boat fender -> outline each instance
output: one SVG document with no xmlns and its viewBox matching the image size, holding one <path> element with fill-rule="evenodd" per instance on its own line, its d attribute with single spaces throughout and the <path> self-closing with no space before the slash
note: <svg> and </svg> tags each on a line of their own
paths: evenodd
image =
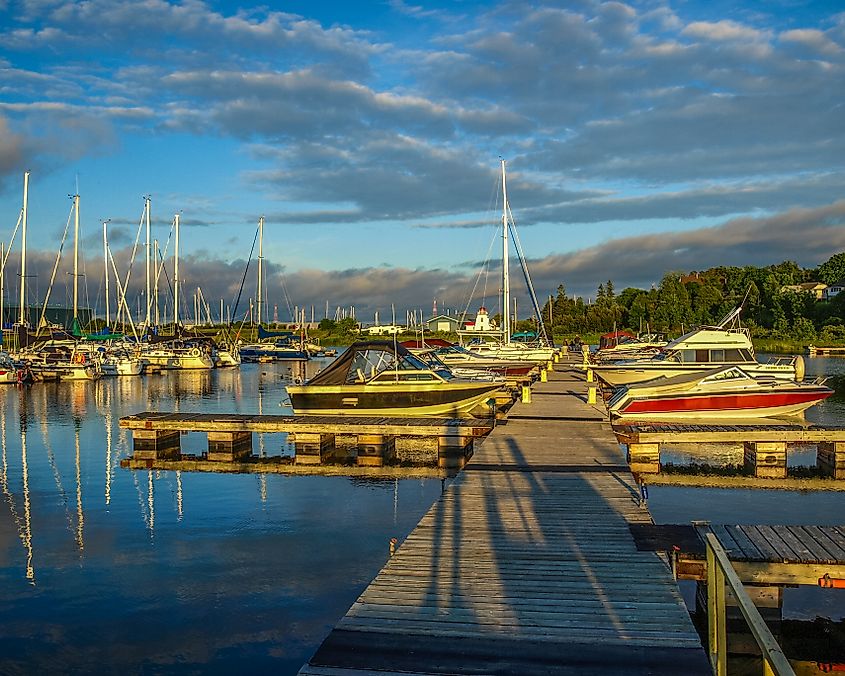
<svg viewBox="0 0 845 676">
<path fill-rule="evenodd" d="M 197 348 L 193 348 L 189 351 L 189 355 L 193 357 L 197 357 L 200 356 L 200 350 Z"/>
<path fill-rule="evenodd" d="M 798 355 L 795 360 L 795 380 L 799 382 L 803 381 L 805 376 L 805 363 L 802 355 Z"/>
</svg>

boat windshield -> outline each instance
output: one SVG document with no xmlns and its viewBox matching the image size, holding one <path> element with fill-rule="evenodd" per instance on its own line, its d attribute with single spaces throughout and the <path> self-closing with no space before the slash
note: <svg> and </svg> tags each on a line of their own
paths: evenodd
<svg viewBox="0 0 845 676">
<path fill-rule="evenodd" d="M 375 349 L 357 351 L 351 364 L 347 374 L 346 382 L 351 383 L 372 379 L 383 371 L 422 370 L 429 370 L 428 366 L 421 360 L 412 354 L 396 354 L 391 351 Z"/>
</svg>

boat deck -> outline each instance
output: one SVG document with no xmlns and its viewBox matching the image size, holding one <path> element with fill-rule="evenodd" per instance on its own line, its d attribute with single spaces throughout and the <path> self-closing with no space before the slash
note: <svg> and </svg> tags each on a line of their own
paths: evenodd
<svg viewBox="0 0 845 676">
<path fill-rule="evenodd" d="M 666 560 L 654 552 L 638 551 L 629 526 L 652 523 L 601 407 L 589 405 L 583 376 L 561 364 L 545 383 L 534 384 L 531 404 L 516 403 L 505 424 L 494 428 L 461 474 L 449 486 L 300 672 L 304 674 L 414 673 L 419 674 L 544 674 L 549 673 L 710 674 L 710 667 Z"/>
</svg>

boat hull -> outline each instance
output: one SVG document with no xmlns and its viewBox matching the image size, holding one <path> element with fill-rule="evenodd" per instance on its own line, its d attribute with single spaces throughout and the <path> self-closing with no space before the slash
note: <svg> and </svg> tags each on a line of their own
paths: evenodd
<svg viewBox="0 0 845 676">
<path fill-rule="evenodd" d="M 400 389 L 382 384 L 364 385 L 316 386 L 291 386 L 287 388 L 295 414 L 374 415 L 387 416 L 441 416 L 458 417 L 467 416 L 473 409 L 482 405 L 500 385 L 488 383 L 439 384 L 439 388 L 428 385 L 409 385 Z"/>
<path fill-rule="evenodd" d="M 832 392 L 826 387 L 803 387 L 792 390 L 769 392 L 750 392 L 715 394 L 711 393 L 642 398 L 626 398 L 611 408 L 611 414 L 621 418 L 668 421 L 683 419 L 732 419 L 789 416 L 798 415 L 808 408 L 829 396 Z"/>
</svg>

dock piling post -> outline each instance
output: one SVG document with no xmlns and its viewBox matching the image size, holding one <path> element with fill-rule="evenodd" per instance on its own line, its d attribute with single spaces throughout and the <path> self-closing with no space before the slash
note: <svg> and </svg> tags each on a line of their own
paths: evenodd
<svg viewBox="0 0 845 676">
<path fill-rule="evenodd" d="M 745 441 L 744 446 L 744 460 L 746 467 L 752 470 L 756 478 L 786 478 L 787 474 L 786 453 L 787 442 L 761 442 Z"/>
<path fill-rule="evenodd" d="M 252 454 L 252 433 L 240 431 L 216 431 L 207 433 L 208 445 L 207 460 L 212 461 L 230 462 Z"/>
<path fill-rule="evenodd" d="M 522 403 L 527 404 L 531 403 L 531 391 L 530 386 L 526 385 L 522 385 L 521 398 Z"/>
<path fill-rule="evenodd" d="M 438 438 L 438 467 L 441 469 L 462 469 L 473 453 L 474 445 L 472 437 L 457 435 L 445 435 Z"/>
<path fill-rule="evenodd" d="M 543 382 L 548 382 L 547 369 L 543 368 L 545 369 L 541 369 L 540 374 L 540 381 Z"/>
<path fill-rule="evenodd" d="M 817 466 L 820 471 L 828 476 L 838 480 L 845 479 L 845 442 L 819 442 L 817 446 Z"/>
<path fill-rule="evenodd" d="M 597 386 L 594 382 L 588 385 L 588 396 L 587 403 L 594 406 L 597 402 Z"/>
<path fill-rule="evenodd" d="M 641 474 L 648 473 L 655 474 L 660 472 L 660 464 L 659 443 L 628 443 L 627 459 L 631 472 L 635 474 Z"/>
<path fill-rule="evenodd" d="M 396 455 L 395 441 L 395 437 L 390 435 L 370 434 L 359 434 L 357 438 L 357 458 L 356 462 L 358 466 L 363 466 L 382 467 L 386 461 L 394 460 Z"/>
<path fill-rule="evenodd" d="M 291 434 L 295 449 L 295 463 L 302 465 L 314 465 L 323 463 L 335 452 L 335 435 L 330 433 L 305 433 L 297 432 Z"/>
<path fill-rule="evenodd" d="M 177 430 L 133 429 L 133 459 L 138 460 L 177 459 L 180 455 L 180 441 L 181 433 Z"/>
</svg>

